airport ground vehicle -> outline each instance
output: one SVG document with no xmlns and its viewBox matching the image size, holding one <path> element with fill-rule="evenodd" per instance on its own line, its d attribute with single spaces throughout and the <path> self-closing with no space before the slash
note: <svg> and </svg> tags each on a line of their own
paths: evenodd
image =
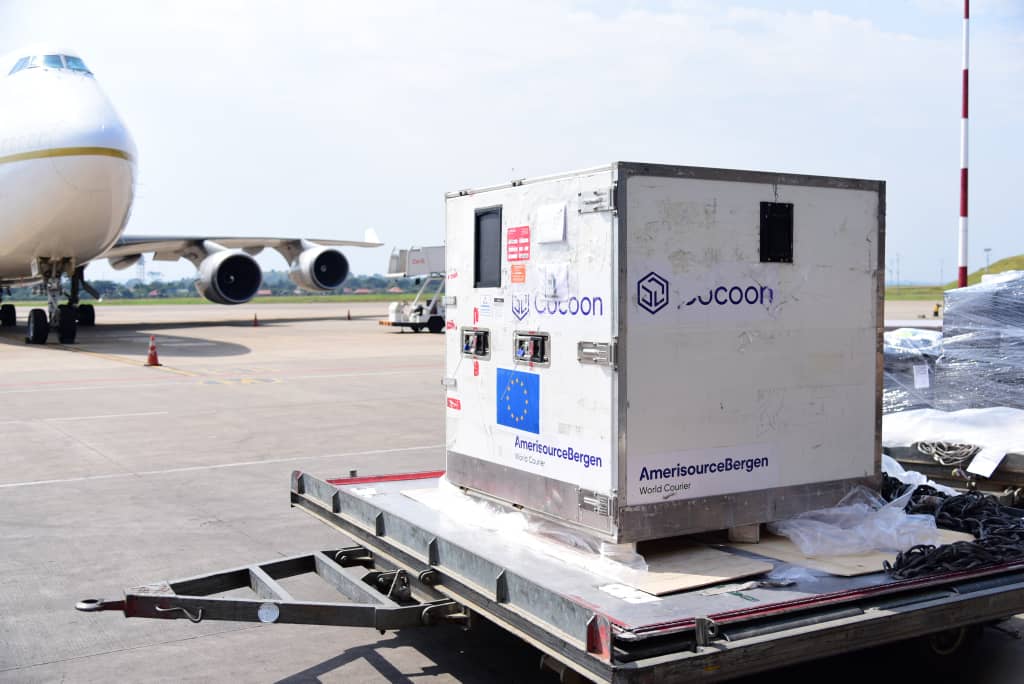
<svg viewBox="0 0 1024 684">
<path fill-rule="evenodd" d="M 482 534 L 470 521 L 454 522 L 406 493 L 436 489 L 441 472 L 323 480 L 297 471 L 291 477 L 291 504 L 350 537 L 356 544 L 170 582 L 163 582 L 126 590 L 123 601 L 81 601 L 78 609 L 90 611 L 118 610 L 128 617 L 362 626 L 383 630 L 456 623 L 464 626 L 481 616 L 538 648 L 553 667 L 575 671 L 594 681 L 635 682 L 688 680 L 717 681 L 910 638 L 932 635 L 938 653 L 955 643 L 969 627 L 1024 611 L 1024 561 L 900 581 L 879 572 L 855 577 L 822 577 L 816 582 L 785 587 L 760 587 L 710 595 L 700 589 L 644 599 L 619 590 L 621 598 L 608 593 L 615 581 L 528 548 L 516 548 L 495 535 Z M 330 603 L 295 600 L 278 580 L 313 572 L 353 601 Z M 254 598 L 214 597 L 218 593 L 249 587 Z"/>
<path fill-rule="evenodd" d="M 379 321 L 382 326 L 409 328 L 416 332 L 426 329 L 433 333 L 443 332 L 445 323 L 444 287 L 445 283 L 444 263 L 444 246 L 435 247 L 414 247 L 407 250 L 394 250 L 390 258 L 388 276 L 404 278 L 414 277 L 420 281 L 420 288 L 411 302 L 395 301 L 388 306 L 388 319 Z"/>
</svg>

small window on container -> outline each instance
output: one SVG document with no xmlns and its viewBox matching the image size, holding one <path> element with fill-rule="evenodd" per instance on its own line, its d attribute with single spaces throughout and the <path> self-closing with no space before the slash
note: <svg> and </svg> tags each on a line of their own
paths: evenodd
<svg viewBox="0 0 1024 684">
<path fill-rule="evenodd" d="M 764 263 L 793 263 L 793 203 L 760 202 L 760 261 Z"/>
<path fill-rule="evenodd" d="M 475 210 L 474 288 L 501 287 L 501 244 L 502 240 L 501 219 L 501 206 Z"/>
</svg>

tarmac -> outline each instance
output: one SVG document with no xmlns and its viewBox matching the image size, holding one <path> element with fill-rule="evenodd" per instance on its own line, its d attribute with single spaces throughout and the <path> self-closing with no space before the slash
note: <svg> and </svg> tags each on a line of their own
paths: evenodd
<svg viewBox="0 0 1024 684">
<path fill-rule="evenodd" d="M 88 614 L 74 611 L 74 602 L 87 598 L 119 599 L 124 587 L 191 576 L 349 543 L 341 535 L 288 505 L 289 475 L 296 468 L 326 478 L 443 469 L 444 394 L 440 383 L 444 336 L 379 327 L 386 303 L 283 305 L 253 304 L 241 306 L 99 306 L 96 328 L 81 328 L 76 345 L 25 345 L 24 328 L 0 330 L 0 425 L 5 431 L 0 453 L 0 682 L 102 681 L 405 682 L 554 682 L 558 677 L 538 669 L 539 652 L 492 626 L 466 632 L 452 625 L 385 633 L 356 628 L 125 619 L 115 612 Z M 920 667 L 909 649 L 888 647 L 780 671 L 782 677 L 888 677 Z M 1022 641 L 988 629 L 968 665 L 974 681 L 1016 683 L 1024 666 Z M 145 367 L 149 336 L 155 336 L 161 367 Z M 1012 620 L 1010 629 L 1024 630 L 1024 621 Z"/>
</svg>

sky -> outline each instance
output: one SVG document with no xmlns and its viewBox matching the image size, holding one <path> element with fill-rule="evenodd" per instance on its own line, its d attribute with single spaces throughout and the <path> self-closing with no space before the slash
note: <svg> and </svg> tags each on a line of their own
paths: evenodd
<svg viewBox="0 0 1024 684">
<path fill-rule="evenodd" d="M 959 196 L 962 3 L 958 0 L 766 1 L 652 0 L 648 2 L 569 0 L 370 2 L 235 0 L 113 1 L 0 0 L 0 56 L 40 43 L 75 49 L 81 54 L 127 124 L 139 150 L 139 185 L 128 234 L 216 234 L 358 239 L 372 226 L 386 244 L 381 249 L 345 251 L 356 274 L 384 272 L 391 248 L 443 244 L 444 192 L 626 160 L 881 179 L 887 181 L 887 268 L 893 281 L 898 258 L 900 281 L 937 282 L 956 278 Z M 1024 0 L 974 0 L 971 9 L 970 134 L 970 271 L 1003 257 L 1024 253 L 1024 231 L 1017 199 L 1024 139 Z M 190 264 L 151 263 L 165 280 L 193 274 Z M 132 277 L 101 262 L 90 266 L 89 278 Z M 275 254 L 259 258 L 266 269 L 284 269 L 285 261 Z"/>
</svg>

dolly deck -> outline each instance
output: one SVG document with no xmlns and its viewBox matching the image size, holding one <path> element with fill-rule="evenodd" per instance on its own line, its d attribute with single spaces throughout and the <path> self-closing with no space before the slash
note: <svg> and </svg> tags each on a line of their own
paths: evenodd
<svg viewBox="0 0 1024 684">
<path fill-rule="evenodd" d="M 1024 561 L 897 582 L 880 572 L 853 577 L 821 577 L 784 587 L 756 587 L 733 593 L 714 593 L 699 589 L 658 596 L 609 592 L 616 579 L 482 530 L 473 520 L 459 520 L 424 503 L 422 494 L 438 488 L 441 472 L 326 480 L 296 471 L 291 478 L 291 504 L 353 539 L 357 545 L 127 590 L 123 601 L 80 602 L 80 610 L 120 610 L 127 616 L 361 626 L 382 630 L 451 623 L 466 625 L 481 616 L 530 643 L 549 658 L 595 681 L 630 682 L 696 677 L 712 682 L 887 643 L 993 621 L 1024 611 Z M 332 603 L 295 600 L 277 580 L 313 572 L 352 601 Z M 243 586 L 253 589 L 256 598 L 212 597 Z M 753 545 L 750 552 L 721 546 L 721 551 L 758 559 Z"/>
</svg>

